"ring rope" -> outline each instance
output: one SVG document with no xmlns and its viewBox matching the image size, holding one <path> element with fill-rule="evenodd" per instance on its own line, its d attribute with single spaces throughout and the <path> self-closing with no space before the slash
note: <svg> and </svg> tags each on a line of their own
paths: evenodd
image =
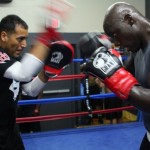
<svg viewBox="0 0 150 150">
<path fill-rule="evenodd" d="M 30 100 L 20 100 L 18 101 L 18 105 L 24 105 L 39 104 L 51 103 L 64 102 L 77 101 L 86 99 L 88 97 L 86 96 L 76 96 L 72 97 L 66 97 L 56 98 L 40 99 L 36 100 L 38 99 L 34 100 L 36 99 Z M 108 93 L 110 94 L 103 94 L 89 95 L 89 98 L 94 99 L 100 99 L 112 97 L 116 97 L 117 96 L 113 93 Z"/>
<path fill-rule="evenodd" d="M 51 120 L 55 120 L 68 118 L 81 116 L 90 114 L 89 113 L 89 111 L 85 112 L 73 113 L 68 114 L 50 115 L 44 116 L 28 117 L 20 118 L 16 118 L 16 122 L 18 123 L 33 122 L 42 121 Z M 22 101 L 18 101 L 18 105 L 36 104 L 49 103 L 69 101 L 80 100 L 85 99 L 88 97 L 86 96 L 78 96 L 74 97 L 58 98 L 45 99 L 33 100 Z M 97 110 L 90 112 L 93 114 L 95 114 L 102 113 L 100 114 L 113 112 L 124 110 L 136 108 L 133 106 L 127 106 L 125 107 L 115 108 L 103 110 Z M 69 79 L 85 78 L 85 76 L 84 74 L 81 74 L 77 75 L 62 75 L 55 78 L 50 78 L 49 81 L 70 80 Z M 99 99 L 111 97 L 115 97 L 116 95 L 114 93 L 111 93 L 107 94 L 103 94 L 89 95 L 89 98 L 94 99 Z M 86 61 L 83 59 L 73 59 L 73 62 L 81 62 Z M 122 58 L 125 59 L 127 58 Z"/>
<path fill-rule="evenodd" d="M 53 78 L 49 78 L 48 82 L 49 81 L 54 81 L 67 80 L 73 79 L 77 79 L 81 78 L 79 79 L 85 78 L 85 75 L 83 74 L 80 74 L 76 75 L 61 75 L 57 77 Z"/>
<path fill-rule="evenodd" d="M 73 62 L 84 62 L 86 60 L 81 58 L 79 59 L 73 59 Z M 126 60 L 127 58 L 127 56 L 122 56 L 122 60 Z M 87 58 L 86 61 L 88 60 Z"/>
<path fill-rule="evenodd" d="M 28 117 L 20 118 L 16 118 L 16 122 L 19 123 L 35 122 L 40 121 L 48 121 L 52 120 L 65 119 L 69 118 L 82 116 L 87 115 L 89 114 L 88 110 L 87 112 L 80 112 L 74 113 L 64 114 L 50 115 L 44 116 Z M 132 106 L 124 106 L 126 107 L 115 108 L 102 110 L 98 110 L 92 111 L 92 114 L 100 114 L 98 113 L 102 114 L 106 113 L 115 112 L 119 111 L 132 109 L 136 107 Z"/>
</svg>

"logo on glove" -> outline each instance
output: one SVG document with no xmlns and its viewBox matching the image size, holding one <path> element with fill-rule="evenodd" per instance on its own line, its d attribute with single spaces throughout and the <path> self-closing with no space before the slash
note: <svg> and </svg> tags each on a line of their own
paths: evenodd
<svg viewBox="0 0 150 150">
<path fill-rule="evenodd" d="M 61 52 L 56 52 L 58 51 L 52 53 L 52 57 L 50 61 L 54 63 L 59 64 L 60 62 L 63 58 L 63 56 Z"/>
<path fill-rule="evenodd" d="M 97 54 L 93 61 L 93 66 L 98 69 L 100 69 L 105 75 L 106 73 L 106 75 L 116 67 L 118 66 L 118 65 L 111 56 L 104 53 L 101 53 L 101 52 Z"/>
</svg>

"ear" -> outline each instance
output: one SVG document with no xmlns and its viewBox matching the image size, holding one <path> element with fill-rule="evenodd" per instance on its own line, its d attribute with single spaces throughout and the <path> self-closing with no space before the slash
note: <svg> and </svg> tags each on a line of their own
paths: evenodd
<svg viewBox="0 0 150 150">
<path fill-rule="evenodd" d="M 128 24 L 132 26 L 135 22 L 134 20 L 130 14 L 126 14 L 124 17 L 124 21 L 128 23 Z"/>
<path fill-rule="evenodd" d="M 2 31 L 1 34 L 1 39 L 4 43 L 7 39 L 7 33 L 4 31 Z"/>
</svg>

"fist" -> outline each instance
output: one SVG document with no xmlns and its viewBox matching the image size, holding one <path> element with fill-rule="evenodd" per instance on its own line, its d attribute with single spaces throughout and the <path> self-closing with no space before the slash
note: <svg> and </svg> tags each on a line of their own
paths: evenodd
<svg viewBox="0 0 150 150">
<path fill-rule="evenodd" d="M 84 68 L 86 71 L 87 72 L 92 75 L 99 78 L 106 86 L 120 98 L 123 99 L 128 99 L 128 98 L 130 91 L 134 85 L 138 85 L 139 84 L 137 80 L 135 79 L 133 75 L 128 72 L 123 66 L 122 61 L 120 61 L 119 57 L 120 57 L 119 53 L 115 50 L 113 49 L 109 49 L 109 50 L 104 47 L 99 47 L 94 53 L 90 59 L 85 65 Z"/>
</svg>

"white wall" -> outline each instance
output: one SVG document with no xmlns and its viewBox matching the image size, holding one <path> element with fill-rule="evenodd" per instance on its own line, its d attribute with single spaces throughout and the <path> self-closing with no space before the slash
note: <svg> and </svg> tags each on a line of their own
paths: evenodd
<svg viewBox="0 0 150 150">
<path fill-rule="evenodd" d="M 102 24 L 106 9 L 113 3 L 118 1 L 116 0 L 67 0 L 70 2 L 74 4 L 75 8 L 70 15 L 62 29 L 59 30 L 62 32 L 87 32 L 95 30 L 99 30 L 99 31 L 103 32 L 103 29 Z M 43 10 L 41 6 L 46 5 L 44 4 L 48 1 L 46 0 L 14 0 L 10 3 L 6 4 L 0 4 L 0 11 L 1 9 L 0 18 L 1 18 L 8 14 L 16 14 L 23 18 L 28 24 L 29 26 L 29 32 L 40 32 L 41 30 L 41 23 L 45 24 L 44 23 Z M 124 1 L 134 5 L 141 13 L 145 15 L 145 0 L 124 0 Z"/>
</svg>

